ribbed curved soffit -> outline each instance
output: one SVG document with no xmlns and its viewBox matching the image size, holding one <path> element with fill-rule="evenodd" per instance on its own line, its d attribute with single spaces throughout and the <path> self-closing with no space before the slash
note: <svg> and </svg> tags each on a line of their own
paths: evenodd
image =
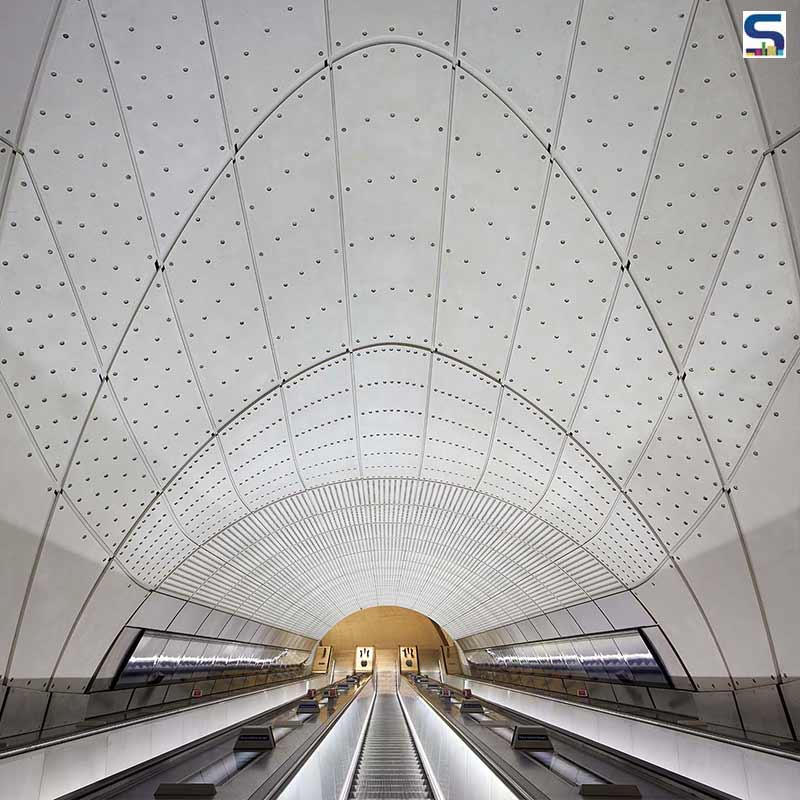
<svg viewBox="0 0 800 800">
<path fill-rule="evenodd" d="M 776 162 L 786 120 L 761 117 L 723 4 L 648 3 L 648 40 L 596 4 L 497 7 L 473 2 L 351 8 L 349 2 L 266 9 L 262 3 L 93 3 L 62 3 L 21 132 L 8 128 L 3 163 L 9 170 L 3 217 L 4 325 L 1 366 L 11 414 L 18 416 L 68 507 L 107 553 L 104 570 L 118 565 L 138 583 L 317 637 L 350 612 L 377 603 L 415 608 L 459 636 L 641 584 L 664 565 L 726 491 L 777 390 L 792 371 L 798 347 L 797 270 Z"/>
</svg>

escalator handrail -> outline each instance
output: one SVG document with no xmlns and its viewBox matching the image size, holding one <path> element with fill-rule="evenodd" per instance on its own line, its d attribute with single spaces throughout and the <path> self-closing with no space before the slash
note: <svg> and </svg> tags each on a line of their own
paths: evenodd
<svg viewBox="0 0 800 800">
<path fill-rule="evenodd" d="M 355 775 L 368 730 L 373 714 L 378 692 L 377 687 L 378 681 L 376 675 L 373 681 L 373 697 L 357 743 L 354 752 L 346 777 L 339 795 L 339 800 L 347 800 Z"/>
<path fill-rule="evenodd" d="M 254 792 L 246 800 L 275 800 L 282 793 L 322 742 L 335 726 L 338 721 L 343 718 L 344 713 L 361 693 L 369 682 L 374 680 L 371 674 L 354 692 L 346 701 L 337 714 L 324 722 L 295 752 L 289 760 L 285 763 L 263 784 Z"/>
<path fill-rule="evenodd" d="M 446 800 L 425 754 L 421 741 L 419 741 L 414 727 L 400 695 L 399 688 L 399 674 L 397 680 L 396 695 L 399 705 L 418 755 L 419 760 L 425 774 L 426 780 L 435 800 Z"/>
<path fill-rule="evenodd" d="M 526 779 L 501 760 L 482 742 L 476 737 L 470 735 L 459 727 L 446 715 L 423 693 L 406 676 L 406 682 L 414 691 L 459 738 L 490 770 L 494 775 L 522 800 L 549 800 L 548 796 L 535 787 Z M 401 704 L 403 706 L 402 696 L 398 691 Z"/>
</svg>

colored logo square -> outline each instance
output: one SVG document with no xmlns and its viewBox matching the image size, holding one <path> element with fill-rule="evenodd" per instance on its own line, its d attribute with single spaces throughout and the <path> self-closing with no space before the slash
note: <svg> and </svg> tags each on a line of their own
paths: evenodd
<svg viewBox="0 0 800 800">
<path fill-rule="evenodd" d="M 786 46 L 787 12 L 783 11 L 744 11 L 742 23 L 742 53 L 744 58 L 786 58 Z"/>
</svg>

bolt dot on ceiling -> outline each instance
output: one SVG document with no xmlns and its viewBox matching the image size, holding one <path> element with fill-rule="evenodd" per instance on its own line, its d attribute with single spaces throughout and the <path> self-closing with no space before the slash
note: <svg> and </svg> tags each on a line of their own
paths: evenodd
<svg viewBox="0 0 800 800">
<path fill-rule="evenodd" d="M 87 626 L 110 640 L 149 591 L 160 590 L 316 638 L 354 610 L 374 605 L 402 605 L 429 615 L 455 638 L 630 589 L 703 673 L 773 677 L 800 669 L 800 647 L 783 618 L 800 558 L 797 548 L 798 500 L 788 477 L 798 465 L 800 165 L 799 62 L 745 64 L 738 40 L 739 0 L 460 2 L 301 0 L 292 4 L 214 0 L 31 0 L 6 29 L 0 96 L 0 384 L 3 505 L 0 521 L 9 552 L 0 573 L 9 614 L 0 626 L 0 650 L 15 675 L 32 666 L 31 632 L 47 620 L 49 670 L 62 670 Z"/>
</svg>

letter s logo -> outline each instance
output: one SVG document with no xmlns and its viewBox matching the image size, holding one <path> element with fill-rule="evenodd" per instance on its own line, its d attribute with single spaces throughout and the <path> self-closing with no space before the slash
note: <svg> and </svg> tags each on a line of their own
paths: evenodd
<svg viewBox="0 0 800 800">
<path fill-rule="evenodd" d="M 754 12 L 746 15 L 743 22 L 744 34 L 752 40 L 760 41 L 767 40 L 772 41 L 777 55 L 785 53 L 785 37 L 779 28 L 784 28 L 784 12 Z M 763 23 L 778 23 L 764 28 L 757 27 Z"/>
</svg>

